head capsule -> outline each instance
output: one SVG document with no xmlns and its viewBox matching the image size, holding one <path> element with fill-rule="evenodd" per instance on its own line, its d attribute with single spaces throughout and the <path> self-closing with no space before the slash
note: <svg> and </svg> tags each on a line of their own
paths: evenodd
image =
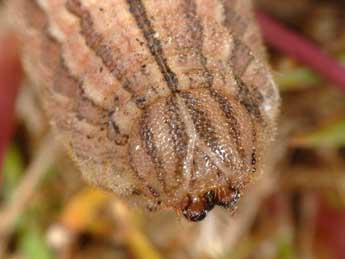
<svg viewBox="0 0 345 259">
<path fill-rule="evenodd" d="M 160 98 L 145 108 L 132 130 L 129 142 L 129 162 L 141 184 L 143 193 L 161 207 L 177 209 L 190 221 L 199 221 L 206 217 L 207 213 L 216 205 L 226 208 L 234 208 L 239 200 L 241 190 L 250 180 L 252 173 L 256 171 L 259 151 L 261 143 L 257 129 L 257 124 L 248 112 L 244 104 L 241 104 L 239 100 L 220 91 L 202 88 L 181 92 L 165 97 Z"/>
</svg>

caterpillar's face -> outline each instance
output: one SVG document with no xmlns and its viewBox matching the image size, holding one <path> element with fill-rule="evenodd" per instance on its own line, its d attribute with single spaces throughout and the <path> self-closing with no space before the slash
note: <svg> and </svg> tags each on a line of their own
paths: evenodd
<svg viewBox="0 0 345 259">
<path fill-rule="evenodd" d="M 161 98 L 153 104 L 144 109 L 132 132 L 129 142 L 129 162 L 142 184 L 144 193 L 159 205 L 174 208 L 181 212 L 186 218 L 192 221 L 200 221 L 216 205 L 232 209 L 240 198 L 240 192 L 256 170 L 260 159 L 257 154 L 262 152 L 262 134 L 258 132 L 264 128 L 254 116 L 255 104 L 246 103 L 237 98 L 229 96 L 220 91 L 209 88 L 180 92 L 165 98 Z"/>
</svg>

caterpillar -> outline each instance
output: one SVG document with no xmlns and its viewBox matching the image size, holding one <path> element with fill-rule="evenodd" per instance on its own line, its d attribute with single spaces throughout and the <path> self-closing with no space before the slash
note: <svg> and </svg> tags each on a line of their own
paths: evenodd
<svg viewBox="0 0 345 259">
<path fill-rule="evenodd" d="M 233 210 L 251 179 L 262 171 L 275 134 L 275 122 L 279 108 L 279 95 L 266 61 L 265 52 L 253 14 L 252 2 L 247 0 L 26 0 L 13 0 L 9 2 L 10 17 L 19 17 L 15 25 L 23 43 L 22 55 L 25 70 L 41 99 L 53 127 L 83 174 L 84 178 L 93 184 L 121 195 L 142 197 L 154 209 L 173 209 L 191 221 L 201 221 L 216 205 Z"/>
</svg>

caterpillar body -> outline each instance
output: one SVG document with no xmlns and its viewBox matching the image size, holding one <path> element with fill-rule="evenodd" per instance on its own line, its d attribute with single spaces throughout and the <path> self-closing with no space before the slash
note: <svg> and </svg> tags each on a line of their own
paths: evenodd
<svg viewBox="0 0 345 259">
<path fill-rule="evenodd" d="M 253 175 L 262 170 L 275 130 L 274 123 L 278 113 L 279 96 L 268 67 L 265 62 L 265 53 L 253 16 L 251 0 L 17 0 L 12 0 L 9 8 L 22 18 L 17 24 L 23 41 L 23 60 L 28 76 L 36 86 L 55 129 L 81 170 L 84 177 L 92 183 L 121 195 L 137 195 L 147 200 L 152 208 L 173 209 L 183 214 L 189 221 L 201 221 L 215 205 L 234 209 L 240 197 Z"/>
</svg>

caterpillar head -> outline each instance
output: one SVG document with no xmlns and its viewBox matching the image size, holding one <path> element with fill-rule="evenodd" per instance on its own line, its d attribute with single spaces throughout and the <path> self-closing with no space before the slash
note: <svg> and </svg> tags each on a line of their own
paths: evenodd
<svg viewBox="0 0 345 259">
<path fill-rule="evenodd" d="M 142 192 L 159 206 L 169 208 L 173 208 L 184 215 L 188 220 L 199 221 L 206 217 L 207 213 L 217 205 L 227 208 L 234 208 L 239 200 L 241 191 L 249 181 L 260 164 L 263 142 L 265 141 L 261 132 L 264 128 L 255 117 L 255 104 L 243 101 L 218 90 L 203 88 L 186 91 L 182 91 L 167 97 L 162 97 L 146 108 L 134 126 L 129 142 L 129 163 L 142 185 Z"/>
</svg>

